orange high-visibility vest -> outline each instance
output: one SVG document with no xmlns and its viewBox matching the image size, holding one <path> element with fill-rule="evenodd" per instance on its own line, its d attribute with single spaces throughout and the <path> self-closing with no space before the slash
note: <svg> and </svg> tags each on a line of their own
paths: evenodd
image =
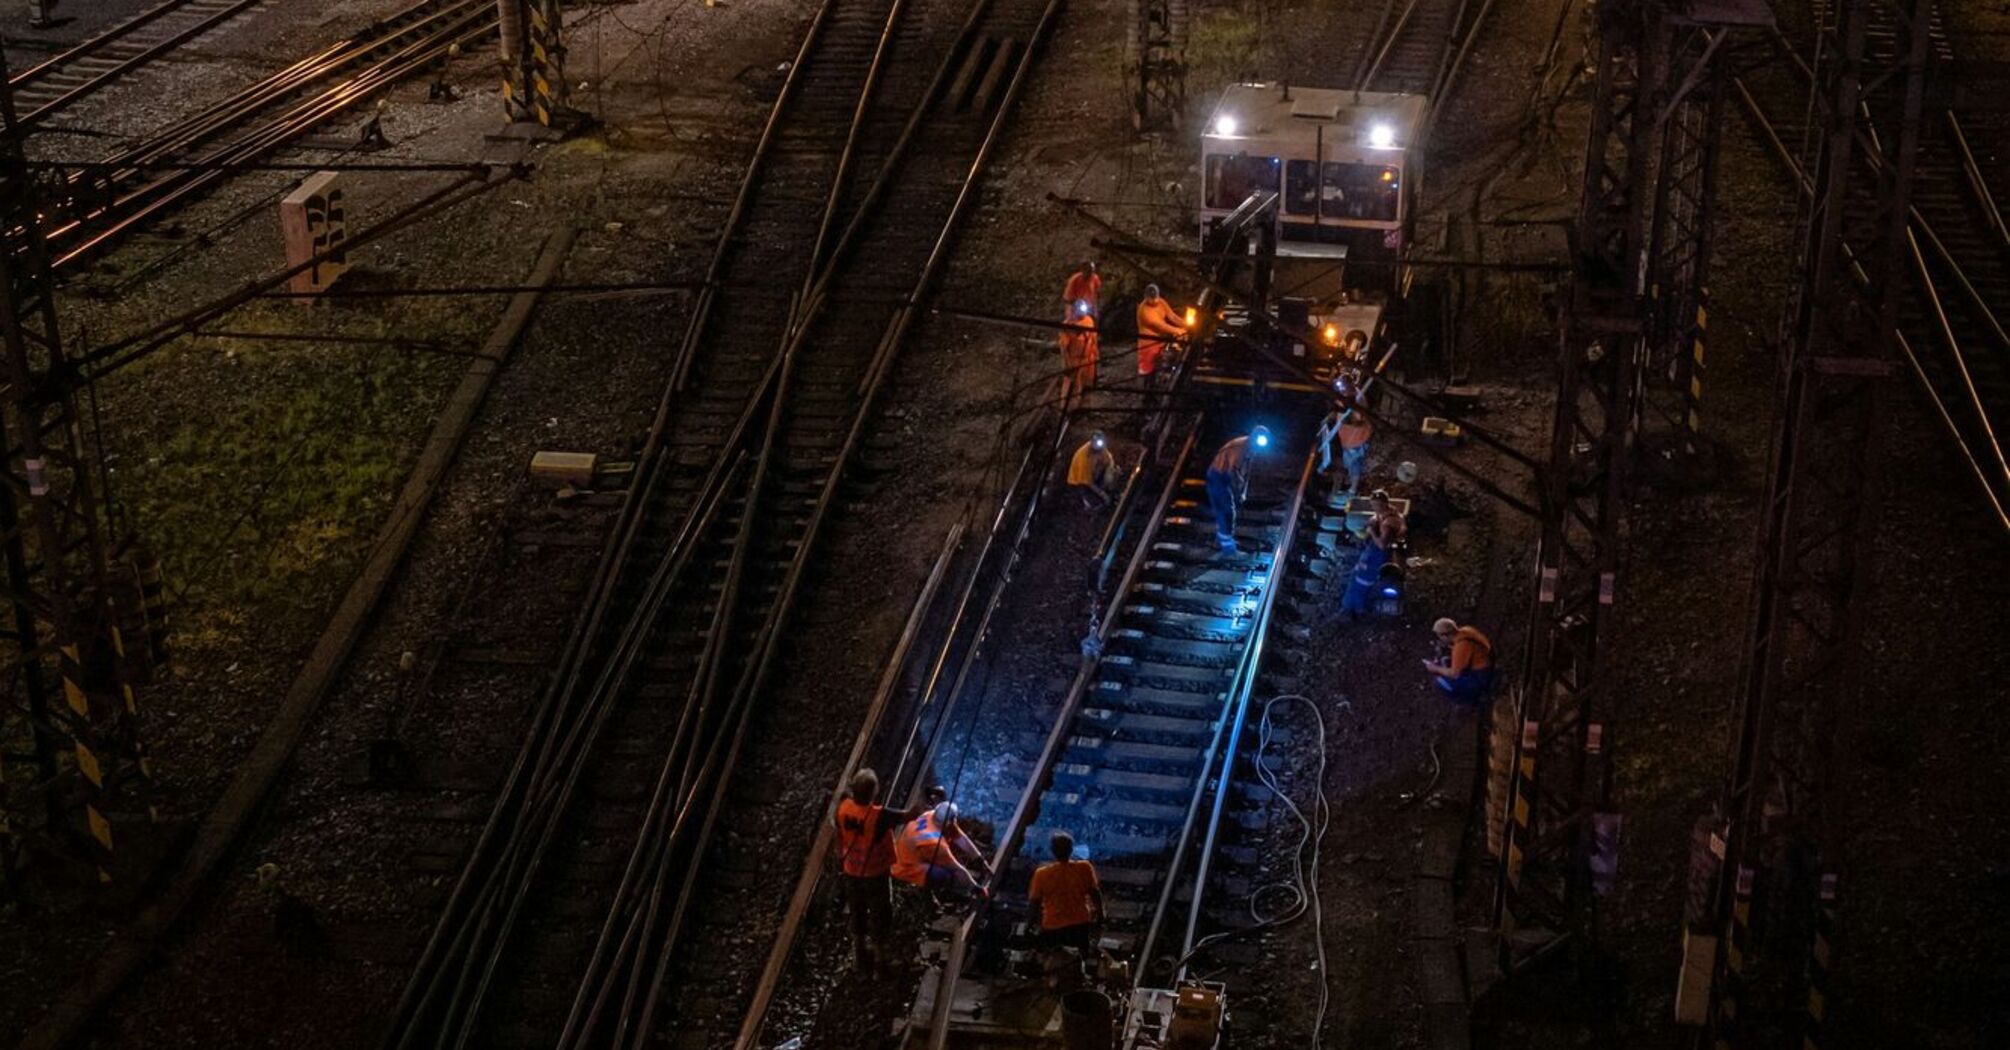
<svg viewBox="0 0 2010 1050">
<path fill-rule="evenodd" d="M 943 842 L 943 834 L 936 809 L 931 808 L 903 826 L 893 844 L 893 863 L 890 870 L 892 877 L 917 886 L 925 885 L 929 868 L 934 865 L 950 866 L 957 863 L 953 854 Z"/>
<path fill-rule="evenodd" d="M 873 877 L 887 874 L 894 861 L 892 836 L 881 833 L 881 817 L 884 807 L 880 805 L 867 805 L 846 797 L 840 802 L 835 817 L 839 850 L 845 875 L 859 877 Z"/>
</svg>

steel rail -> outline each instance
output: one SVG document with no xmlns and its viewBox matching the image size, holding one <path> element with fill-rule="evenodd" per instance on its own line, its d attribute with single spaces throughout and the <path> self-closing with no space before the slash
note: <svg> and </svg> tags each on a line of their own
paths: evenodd
<svg viewBox="0 0 2010 1050">
<path fill-rule="evenodd" d="M 2001 245 L 2010 249 L 2010 227 L 2006 225 L 1992 190 L 1975 157 L 1964 129 L 1955 111 L 1951 107 L 1943 112 L 1952 140 L 1959 153 L 1965 182 L 1973 197 L 1976 205 L 1983 213 L 1986 223 L 1995 233 Z"/>
<path fill-rule="evenodd" d="M 733 457 L 783 363 L 776 358 L 712 468 L 701 494 L 652 577 L 640 611 L 629 619 L 617 644 L 617 658 L 603 668 L 586 696 L 579 700 L 576 676 L 556 690 L 553 718 L 540 738 L 527 738 L 526 746 L 538 742 L 537 758 L 522 786 L 508 785 L 491 818 L 500 818 L 506 801 L 522 797 L 528 808 L 518 814 L 496 861 L 481 865 L 483 843 L 479 841 L 434 934 L 436 939 L 451 921 L 459 926 L 450 948 L 459 960 L 462 974 L 446 1007 L 450 1017 L 468 1015 L 463 1027 L 471 1030 L 473 1011 L 457 1008 L 471 968 L 480 967 L 479 988 L 485 988 L 525 901 L 531 880 L 540 868 L 565 808 L 576 790 L 583 758 L 598 740 L 612 714 L 611 698 L 625 682 L 657 608 L 686 570 L 702 536 L 731 495 L 730 475 L 738 470 L 741 459 Z M 402 1009 L 399 1024 L 413 1023 L 425 1013 L 441 978 L 429 977 L 407 1020 Z M 457 904 L 478 865 L 486 869 L 466 919 L 457 919 Z M 498 895 L 513 886 L 504 914 L 497 918 Z M 432 966 L 429 952 L 415 969 L 415 981 Z M 474 945 L 486 934 L 495 940 L 477 955 Z M 392 1046 L 407 1047 L 411 1035 L 405 1034 Z M 568 719 L 576 703 L 586 711 Z M 563 724 L 563 733 L 550 731 Z"/>
<path fill-rule="evenodd" d="M 1908 203 L 1907 212 L 1909 220 L 1934 248 L 1935 254 L 1949 271 L 2000 347 L 2010 350 L 2010 337 L 1996 316 L 1997 304 L 1990 301 L 1975 288 L 1959 261 L 1945 245 L 1916 204 Z M 1857 132 L 1864 146 L 1862 159 L 1875 171 L 1882 170 L 1883 161 L 1874 126 L 1869 122 L 1868 103 L 1858 103 L 1868 129 Z M 1786 56 L 1805 82 L 1813 85 L 1813 72 L 1776 27 L 1773 32 L 1774 47 Z M 1757 105 L 1748 91 L 1742 96 L 1750 101 L 1749 106 Z M 1927 273 L 1921 272 L 1921 281 L 1932 279 Z M 1992 217 L 1985 212 L 1984 219 L 1987 223 Z M 1771 118 L 1761 116 L 1757 118 L 1769 122 Z M 1742 78 L 1734 76 L 1734 80 L 1742 84 Z"/>
<path fill-rule="evenodd" d="M 860 727 L 815 834 L 735 1040 L 735 1050 L 756 1050 L 769 1008 L 823 875 L 835 836 L 835 818 L 839 801 L 855 771 L 859 769 L 890 705 L 926 617 L 967 530 L 960 521 L 950 528 L 943 546 L 913 604 Z"/>
<path fill-rule="evenodd" d="M 898 349 L 903 345 L 917 311 L 912 305 L 897 308 L 869 363 L 847 436 L 826 474 L 824 484 L 801 531 L 789 568 L 762 630 L 758 655 L 744 671 L 734 704 L 741 710 L 732 741 L 693 854 L 704 856 L 751 720 L 752 697 L 762 694 L 771 673 L 777 640 L 785 629 L 800 591 L 800 584 L 849 465 L 861 445 Z M 1012 76 L 908 297 L 910 303 L 921 303 L 930 294 L 991 155 L 1059 13 L 1062 0 L 1050 0 L 1021 53 Z M 669 962 L 695 884 L 698 865 L 689 867 L 669 924 L 637 1039 L 648 1038 Z M 826 286 L 860 220 L 857 216 L 836 249 L 822 285 Z M 860 216 L 878 199 L 878 189 L 890 181 L 893 158 L 861 205 Z M 932 105 L 943 77 L 937 76 L 916 112 Z M 918 122 L 918 116 L 904 131 L 893 156 L 901 156 Z M 813 303 L 805 319 L 814 315 L 818 303 Z"/>
<path fill-rule="evenodd" d="M 911 112 L 905 129 L 828 258 L 814 261 L 805 274 L 804 285 L 810 304 L 791 321 L 780 357 L 793 360 L 826 301 L 825 291 L 847 256 L 868 212 L 876 205 L 882 189 L 902 163 L 914 129 L 937 100 L 938 91 L 947 71 L 962 53 L 962 37 L 948 50 L 933 82 Z M 832 177 L 814 243 L 819 247 L 813 256 L 821 256 L 845 188 L 846 176 L 866 119 L 871 111 L 870 103 L 903 6 L 898 0 L 891 6 L 853 112 L 836 172 Z M 718 656 L 727 640 L 732 620 L 733 595 L 737 592 L 740 552 L 749 548 L 749 536 L 743 535 L 741 543 L 735 545 L 734 563 L 722 592 L 725 598 L 715 610 L 715 619 L 706 653 L 701 659 L 698 693 L 686 701 L 702 711 L 709 711 L 717 681 Z M 568 1024 L 568 1032 L 577 1024 L 589 1032 L 608 991 L 605 986 L 593 994 L 592 1008 L 588 1008 L 587 995 L 599 971 L 593 966 L 582 980 Z M 647 825 L 637 847 L 654 851 L 660 863 L 667 863 L 672 838 L 684 827 L 682 811 L 666 838 Z M 672 929 L 666 934 L 664 951 L 658 956 L 658 971 L 669 962 L 669 942 L 675 941 L 696 866 L 688 868 L 672 915 Z M 630 926 L 621 943 L 628 944 L 632 933 L 655 924 L 662 874 L 651 885 L 649 911 L 631 914 Z M 684 774 L 680 779 L 680 797 L 686 797 L 704 777 L 705 767 L 694 771 L 685 757 Z M 631 971 L 630 994 L 625 996 L 616 1041 L 626 1029 L 639 969 Z M 709 839 L 715 805 L 708 808 L 708 817 L 694 852 L 701 855 Z M 776 396 L 769 432 L 771 439 L 780 425 L 783 397 Z M 653 1014 L 659 977 L 644 1008 L 643 1032 L 648 1029 L 648 1018 Z M 604 929 L 595 949 L 595 961 L 603 956 L 611 927 Z M 746 497 L 751 525 L 751 509 L 758 497 L 758 488 Z M 975 24 L 975 13 L 983 8 L 980 1 L 965 24 L 966 30 Z M 666 758 L 666 765 L 679 760 L 676 751 Z M 718 787 L 721 792 L 726 778 L 720 777 Z M 784 603 L 793 596 L 784 591 Z M 616 896 L 617 910 L 623 896 Z M 610 924 L 616 911 L 610 910 Z M 735 762 L 729 757 L 728 770 Z"/>
<path fill-rule="evenodd" d="M 998 572 L 978 624 L 960 650 L 964 653 L 955 681 L 963 682 L 985 636 L 991 611 L 995 608 L 1017 560 L 1017 550 L 1027 535 L 1047 476 L 1053 465 L 1052 454 L 1035 466 L 1038 441 L 1028 443 L 1013 481 L 1002 498 L 972 570 L 966 581 L 953 616 L 919 692 L 907 735 L 895 752 L 900 756 L 891 775 L 883 783 L 885 797 L 895 798 L 931 709 L 936 705 L 937 688 L 958 646 L 972 601 L 985 574 L 993 548 L 1015 503 L 1020 487 L 1030 481 L 1039 481 L 1021 510 L 1020 523 L 1006 554 L 1004 570 Z M 941 702 L 942 714 L 937 717 L 937 734 L 953 709 L 960 691 L 954 683 Z M 920 795 L 919 775 L 928 768 L 925 761 L 917 764 L 917 786 L 909 793 L 909 805 Z"/>
<path fill-rule="evenodd" d="M 1973 384 L 1964 349 L 1945 314 L 1934 277 L 1918 244 L 1917 233 L 1925 232 L 1928 242 L 1943 252 L 1945 248 L 1913 207 L 1909 217 L 1917 229 L 1908 239 L 1914 271 L 1930 301 L 1936 321 L 1942 326 L 1942 335 L 1964 387 L 1966 407 L 1981 426 L 1999 464 L 2000 479 L 1992 477 L 1924 365 L 1923 358 L 1902 327 L 1896 333 L 1896 342 L 1948 435 L 1978 481 L 2000 525 L 2010 530 L 2010 511 L 1999 485 L 2010 491 L 2010 465 L 2006 465 L 1986 407 Z M 1744 109 L 1804 197 L 1812 192 L 1812 181 L 1780 135 L 1778 129 L 1742 76 L 1733 75 L 1730 79 Z M 1852 255 L 1852 276 L 1861 284 L 1869 280 Z M 1958 264 L 1948 259 L 1948 264 L 1958 272 Z M 1994 316 L 1984 313 L 1993 325 Z"/>
<path fill-rule="evenodd" d="M 1975 477 L 2001 526 L 2010 531 L 2010 508 L 1974 450 L 1922 362 L 1922 357 L 1901 326 L 1894 334 L 1896 343 L 1945 432 Z M 1776 157 L 1793 180 L 1800 195 L 1805 196 L 1812 194 L 1811 180 L 1741 77 L 1734 75 L 1729 79 L 1747 113 Z M 1860 284 L 1867 284 L 1869 277 L 1845 246 L 1845 254 L 1850 254 L 1852 276 Z M 1978 416 L 1986 416 L 1986 407 L 1976 398 L 1967 405 Z M 1915 266 L 1923 266 L 1915 240 L 1911 245 Z M 1958 358 L 1961 353 L 1958 345 L 1951 348 Z M 1967 366 L 1959 361 L 1964 373 Z"/>
<path fill-rule="evenodd" d="M 657 427 L 666 421 L 673 396 L 685 390 L 700 341 L 709 324 L 715 288 L 728 259 L 767 160 L 783 112 L 794 95 L 807 61 L 837 1 L 821 0 L 767 116 L 708 265 L 673 366 L 672 379 L 659 405 Z"/>
<path fill-rule="evenodd" d="M 673 369 L 673 381 L 667 384 L 651 427 L 640 475 L 617 526 L 618 541 L 605 550 L 593 587 L 594 596 L 569 641 L 556 689 L 552 724 L 564 723 L 575 704 L 596 704 L 603 713 L 592 721 L 604 721 L 611 674 L 601 673 L 587 699 L 578 700 L 580 663 L 590 639 L 600 636 L 602 622 L 610 610 L 614 583 L 640 536 L 647 509 L 654 499 L 671 404 L 687 379 L 692 355 L 684 353 Z M 828 0 L 816 12 L 785 83 L 771 110 L 736 198 L 734 209 L 714 251 L 709 283 L 714 283 L 733 247 L 778 128 L 781 116 L 795 96 L 805 66 L 834 7 Z M 581 720 L 572 719 L 573 727 L 561 743 L 549 732 L 540 747 L 537 764 L 521 797 L 538 796 L 534 811 L 521 815 L 504 858 L 520 851 L 524 824 L 541 821 L 548 828 L 571 794 L 564 788 L 555 796 L 546 788 L 556 767 L 574 767 L 566 782 L 576 782 L 577 755 L 584 755 L 594 734 L 580 735 Z M 668 591 L 673 576 L 681 576 L 681 562 L 666 557 L 653 578 L 641 612 L 630 620 L 617 647 L 617 658 L 607 671 L 618 671 L 624 681 L 639 639 Z M 517 904 L 541 849 L 534 849 L 531 864 L 494 865 L 481 894 L 483 910 L 491 906 L 496 887 L 504 877 L 518 880 Z M 710 287 L 686 328 L 685 350 L 693 350 L 709 324 Z M 770 378 L 750 401 L 735 434 L 744 434 L 753 412 L 758 411 Z M 702 530 L 686 529 L 685 538 L 673 545 L 673 552 L 689 552 Z M 451 923 L 468 924 L 456 916 L 460 909 L 451 906 L 442 916 L 441 930 Z M 423 959 L 414 981 L 431 965 Z M 783 359 L 777 357 L 769 372 L 774 376 Z M 716 467 L 708 489 L 714 489 L 719 477 Z M 480 850 L 463 878 L 480 862 Z M 688 729 L 688 722 L 680 719 L 680 733 Z M 728 447 L 738 447 L 739 437 L 729 440 Z M 465 947 L 465 934 L 455 942 Z M 488 953 L 491 961 L 501 952 Z"/>
<path fill-rule="evenodd" d="M 481 0 L 457 0 L 442 7 L 441 0 L 422 0 L 380 23 L 381 35 L 347 37 L 154 132 L 148 138 L 104 159 L 103 164 L 122 164 L 159 159 L 240 124 L 249 115 L 295 93 L 346 66 L 368 60 L 372 54 L 395 45 L 415 33 L 423 33 L 443 19 L 482 9 Z M 69 179 L 72 183 L 82 180 L 80 174 Z"/>
<path fill-rule="evenodd" d="M 994 871 L 1003 870 L 1017 852 L 1063 750 L 1101 660 L 1099 656 L 1085 655 L 1047 734 L 1024 791 L 999 836 L 989 864 Z M 1166 484 L 1152 510 L 1147 528 L 1141 533 L 1116 592 L 1129 594 L 1152 556 L 1152 546 L 1167 517 L 1166 512 L 1180 488 L 1185 468 L 1196 446 L 1201 427 L 1198 421 L 1188 434 L 1168 473 Z M 928 1050 L 943 1050 L 947 1040 L 951 1007 L 980 909 L 959 922 L 945 954 L 943 974 L 937 983 L 930 1023 Z M 1122 606 L 1116 606 L 1096 629 L 1094 652 L 1101 652 L 1120 622 Z"/>
<path fill-rule="evenodd" d="M 476 6 L 429 35 L 401 46 L 349 80 L 296 104 L 256 130 L 223 146 L 206 159 L 239 165 L 280 147 L 384 89 L 416 73 L 455 46 L 472 44 L 495 30 L 490 11 Z M 52 243 L 74 233 L 86 239 L 59 252 L 55 260 L 57 266 L 69 265 L 184 198 L 228 177 L 228 169 L 174 171 L 123 193 L 110 202 L 49 231 Z M 89 220 L 115 212 L 121 213 L 108 227 L 90 232 L 86 225 Z"/>
<path fill-rule="evenodd" d="M 1394 46 L 1416 10 L 1419 0 L 1404 0 L 1404 4 L 1388 34 L 1384 37 L 1372 63 L 1364 76 L 1359 79 L 1355 88 L 1357 92 L 1367 90 L 1369 84 L 1372 84 Z"/>
<path fill-rule="evenodd" d="M 145 64 L 264 1 L 260 0 L 237 0 L 130 56 L 48 101 L 34 107 L 19 118 L 21 126 L 32 126 L 103 88 L 133 69 Z M 172 0 L 140 16 L 148 23 L 159 17 L 164 9 L 186 7 L 193 0 Z M 86 45 L 79 46 L 33 68 L 30 73 L 40 72 L 56 61 L 76 61 L 78 50 Z M 100 48 L 116 41 L 101 37 Z M 16 77 L 14 83 L 17 89 L 22 78 Z"/>
<path fill-rule="evenodd" d="M 945 740 L 947 720 L 960 704 L 964 691 L 985 650 L 984 645 L 1021 556 L 1047 488 L 1046 482 L 1064 449 L 1071 413 L 1063 413 L 1055 424 L 1053 440 L 1034 477 L 1040 482 L 1032 489 L 1002 567 L 988 596 L 983 610 L 959 661 L 957 672 L 943 699 L 936 730 L 930 734 L 914 767 L 915 777 L 910 783 L 905 805 L 910 809 L 920 805 L 930 782 L 928 772 L 933 766 Z M 889 788 L 901 781 L 923 722 L 918 710 Z M 937 675 L 950 650 L 946 642 L 936 665 Z M 1025 462 L 1029 467 L 1038 442 L 1028 446 Z M 923 700 L 932 698 L 933 678 Z"/>
<path fill-rule="evenodd" d="M 1287 509 L 1280 535 L 1273 547 L 1270 577 L 1252 624 L 1244 656 L 1223 723 L 1228 728 L 1225 746 L 1218 728 L 1215 747 L 1220 764 L 1206 838 L 1200 850 L 1179 962 L 1173 977 L 1174 986 L 1183 979 L 1197 940 L 1202 908 L 1249 711 L 1259 678 L 1270 621 L 1283 583 L 1304 505 L 1307 486 L 1314 473 L 1316 452 L 1309 452 Z M 1150 949 L 1157 936 L 1164 914 L 1174 900 L 1174 880 L 1168 880 L 1157 908 L 1145 949 L 1139 954 L 1140 969 L 1151 960 Z M 1178 873 L 1194 821 L 1191 811 L 1170 871 Z M 1198 806 L 1206 781 L 1203 775 L 1193 803 Z"/>
<path fill-rule="evenodd" d="M 189 5 L 193 0 L 166 0 L 130 19 L 110 27 L 40 62 L 16 72 L 8 78 L 8 85 L 17 89 L 52 72 L 59 67 L 86 57 L 123 37 Z"/>
</svg>

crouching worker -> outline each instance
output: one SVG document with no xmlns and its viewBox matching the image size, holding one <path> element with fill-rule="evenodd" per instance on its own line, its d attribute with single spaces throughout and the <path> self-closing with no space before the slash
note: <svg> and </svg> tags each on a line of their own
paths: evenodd
<svg viewBox="0 0 2010 1050">
<path fill-rule="evenodd" d="M 1433 624 L 1433 631 L 1442 653 L 1446 654 L 1443 662 L 1423 661 L 1424 669 L 1432 675 L 1435 687 L 1452 702 L 1467 706 L 1481 706 L 1489 699 L 1493 682 L 1491 641 L 1475 627 L 1460 625 L 1450 618 L 1440 618 Z"/>
<path fill-rule="evenodd" d="M 861 769 L 853 777 L 846 795 L 839 803 L 833 819 L 836 830 L 835 847 L 841 860 L 844 894 L 856 967 L 861 971 L 876 969 L 883 972 L 892 966 L 889 943 L 891 920 L 890 871 L 894 862 L 893 831 L 911 818 L 911 813 L 878 805 L 879 781 L 873 769 Z"/>
<path fill-rule="evenodd" d="M 1067 485 L 1080 494 L 1085 508 L 1112 505 L 1121 483 L 1119 471 L 1114 455 L 1109 448 L 1106 435 L 1100 430 L 1092 433 L 1091 438 L 1077 449 L 1071 460 L 1067 477 Z"/>
<path fill-rule="evenodd" d="M 946 790 L 937 786 L 929 788 L 926 798 L 929 807 L 903 826 L 894 841 L 894 857 L 890 872 L 892 878 L 955 898 L 988 897 L 988 890 L 970 873 L 964 862 L 974 862 L 988 877 L 992 871 L 978 848 L 961 829 L 956 806 L 947 800 Z"/>
</svg>

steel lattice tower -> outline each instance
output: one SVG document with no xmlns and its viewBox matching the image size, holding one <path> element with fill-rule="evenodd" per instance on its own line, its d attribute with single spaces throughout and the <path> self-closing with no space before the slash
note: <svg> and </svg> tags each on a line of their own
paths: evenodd
<svg viewBox="0 0 2010 1050">
<path fill-rule="evenodd" d="M 1723 1047 L 1818 1047 L 1826 1044 L 1829 969 L 1841 882 L 1843 819 L 1834 802 L 1842 746 L 1861 681 L 1858 640 L 1874 509 L 1882 400 L 1899 373 L 1891 352 L 1905 284 L 1908 207 L 1924 94 L 1932 0 L 1843 0 L 1826 10 L 1816 64 L 1815 103 L 1821 134 L 1804 240 L 1802 281 L 1791 317 L 1778 428 L 1774 438 L 1732 766 L 1723 801 L 1725 858 L 1715 897 L 1718 942 L 1710 1020 L 1715 1045 Z"/>
<path fill-rule="evenodd" d="M 112 805 L 132 776 L 148 774 L 137 733 L 133 680 L 142 673 L 148 645 L 127 653 L 127 629 L 146 618 L 138 596 L 139 577 L 128 564 L 114 565 L 104 534 L 75 402 L 76 376 L 63 350 L 54 304 L 54 281 L 36 204 L 41 195 L 24 158 L 23 136 L 0 61 L 0 344 L 0 430 L 6 442 L 0 461 L 0 562 L 4 562 L 6 612 L 0 637 L 13 644 L 3 748 L 29 744 L 27 766 L 0 765 L 0 879 L 4 879 L 26 837 L 41 829 L 85 843 L 101 879 L 109 879 L 114 838 Z"/>
</svg>

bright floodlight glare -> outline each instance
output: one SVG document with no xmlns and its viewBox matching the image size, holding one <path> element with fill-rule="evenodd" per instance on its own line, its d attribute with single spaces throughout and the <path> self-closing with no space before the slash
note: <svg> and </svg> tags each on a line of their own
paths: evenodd
<svg viewBox="0 0 2010 1050">
<path fill-rule="evenodd" d="M 1187 327 L 1192 328 L 1197 322 L 1197 312 L 1195 308 L 1190 306 L 1185 309 L 1184 314 L 1184 322 Z"/>
<path fill-rule="evenodd" d="M 1222 136 L 1232 136 L 1237 133 L 1238 123 L 1233 115 L 1223 114 L 1216 118 L 1214 129 L 1216 134 Z"/>
<path fill-rule="evenodd" d="M 1078 299 L 1075 303 L 1075 309 L 1078 316 L 1087 316 L 1090 312 L 1090 303 L 1085 299 Z"/>
<path fill-rule="evenodd" d="M 1392 127 L 1385 123 L 1378 123 L 1371 126 L 1369 136 L 1371 146 L 1378 148 L 1388 148 L 1394 144 L 1394 132 Z"/>
</svg>

